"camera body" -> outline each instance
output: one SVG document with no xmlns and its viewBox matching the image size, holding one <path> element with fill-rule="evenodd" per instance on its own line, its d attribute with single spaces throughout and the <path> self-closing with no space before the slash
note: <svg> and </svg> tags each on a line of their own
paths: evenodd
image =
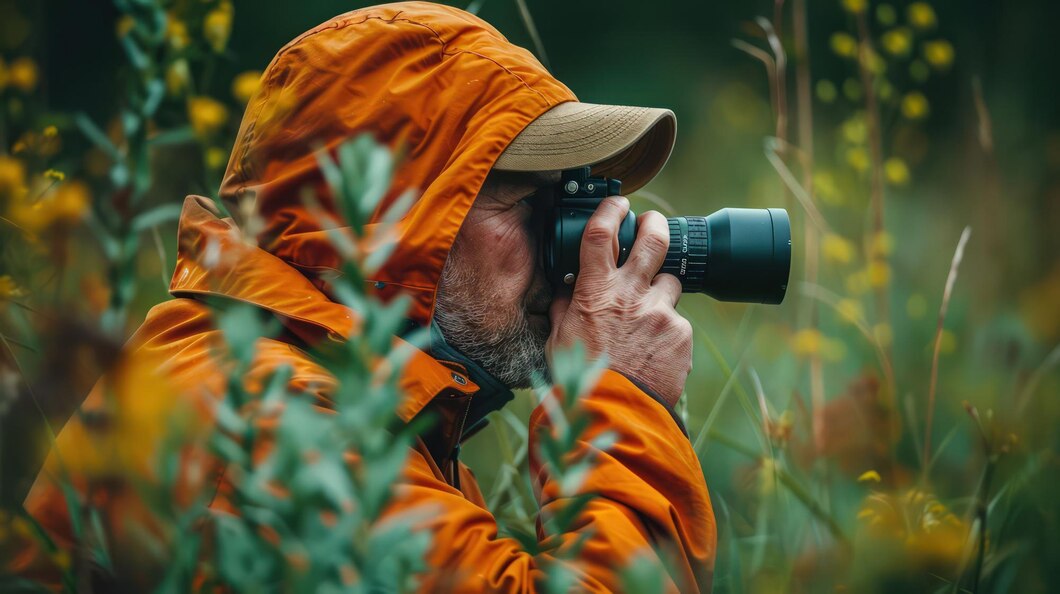
<svg viewBox="0 0 1060 594">
<path fill-rule="evenodd" d="M 790 269 L 791 237 L 789 217 L 784 209 L 757 209 L 725 208 L 707 216 L 669 217 L 670 241 L 666 258 L 659 272 L 672 274 L 680 280 L 684 291 L 705 293 L 719 300 L 779 304 L 785 296 Z M 543 219 L 542 263 L 553 285 L 575 284 L 579 268 L 581 239 L 587 222 L 604 198 L 621 194 L 621 181 L 616 179 L 591 177 L 589 167 L 563 171 L 560 182 L 549 188 L 551 203 L 547 199 Z M 636 236 L 636 215 L 631 210 L 621 224 L 618 235 L 619 249 L 617 263 L 620 267 L 627 258 Z"/>
</svg>

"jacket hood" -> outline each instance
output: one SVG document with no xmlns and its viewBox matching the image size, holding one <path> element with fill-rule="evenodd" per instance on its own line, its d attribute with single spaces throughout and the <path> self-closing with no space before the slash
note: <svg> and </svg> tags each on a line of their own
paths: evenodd
<svg viewBox="0 0 1060 594">
<path fill-rule="evenodd" d="M 528 51 L 513 45 L 488 23 L 462 10 L 430 3 L 412 2 L 378 6 L 342 14 L 302 34 L 280 50 L 263 74 L 261 86 L 247 107 L 220 190 L 221 199 L 246 233 L 248 226 L 239 213 L 253 212 L 258 218 L 253 237 L 261 248 L 299 271 L 327 294 L 327 279 L 340 269 L 340 258 L 327 238 L 326 223 L 303 204 L 302 191 L 311 187 L 329 217 L 339 217 L 318 167 L 316 152 L 323 146 L 333 153 L 342 142 L 366 132 L 400 155 L 391 187 L 371 219 L 366 234 L 400 195 L 410 190 L 420 196 L 398 224 L 396 249 L 385 265 L 372 277 L 372 287 L 385 301 L 404 291 L 413 298 L 409 319 L 424 327 L 431 320 L 436 289 L 450 248 L 484 180 L 500 154 L 527 124 L 555 105 L 577 99 L 571 91 L 551 76 Z"/>
</svg>

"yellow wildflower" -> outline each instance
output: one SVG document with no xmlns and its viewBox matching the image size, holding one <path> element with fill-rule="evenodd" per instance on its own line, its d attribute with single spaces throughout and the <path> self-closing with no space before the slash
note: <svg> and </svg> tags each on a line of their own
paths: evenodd
<svg viewBox="0 0 1060 594">
<path fill-rule="evenodd" d="M 851 262 L 855 254 L 855 249 L 853 243 L 837 234 L 829 233 L 824 235 L 822 242 L 822 253 L 825 260 L 836 263 L 845 264 Z"/>
<path fill-rule="evenodd" d="M 908 316 L 912 319 L 918 319 L 924 316 L 927 310 L 927 304 L 925 298 L 920 293 L 913 293 L 908 299 L 906 305 L 906 311 Z"/>
<path fill-rule="evenodd" d="M 870 47 L 866 47 L 859 57 L 860 57 L 861 62 L 869 72 L 878 75 L 883 74 L 886 70 L 886 62 L 879 54 Z"/>
<path fill-rule="evenodd" d="M 177 52 L 187 47 L 190 41 L 190 37 L 186 23 L 171 12 L 168 16 L 167 23 L 166 37 L 170 47 Z"/>
<path fill-rule="evenodd" d="M 186 89 L 191 77 L 188 62 L 182 58 L 171 63 L 166 69 L 165 78 L 167 92 L 172 96 L 178 95 Z"/>
<path fill-rule="evenodd" d="M 864 310 L 862 304 L 857 300 L 849 298 L 843 298 L 837 302 L 836 309 L 842 319 L 851 323 L 855 323 L 864 318 Z"/>
<path fill-rule="evenodd" d="M 865 12 L 868 6 L 868 0 L 841 0 L 841 2 L 843 9 L 850 13 L 859 14 Z"/>
<path fill-rule="evenodd" d="M 13 61 L 10 66 L 7 75 L 10 86 L 17 88 L 25 92 L 31 92 L 36 88 L 39 77 L 39 73 L 37 65 L 30 57 L 20 57 Z"/>
<path fill-rule="evenodd" d="M 823 202 L 832 205 L 840 205 L 844 203 L 843 197 L 839 191 L 837 183 L 833 174 L 827 171 L 821 171 L 814 174 L 813 180 L 815 193 Z"/>
<path fill-rule="evenodd" d="M 931 5 L 925 2 L 915 2 L 907 7 L 907 20 L 913 27 L 922 30 L 933 28 L 937 22 L 937 18 L 934 10 Z"/>
<path fill-rule="evenodd" d="M 844 121 L 841 128 L 844 139 L 851 144 L 864 144 L 868 135 L 868 129 L 864 114 L 859 113 Z"/>
<path fill-rule="evenodd" d="M 917 91 L 913 91 L 904 96 L 901 103 L 901 112 L 904 117 L 911 120 L 918 120 L 927 117 L 930 111 L 930 106 L 925 96 L 921 93 Z"/>
<path fill-rule="evenodd" d="M 886 179 L 891 185 L 900 186 L 906 185 L 910 179 L 910 173 L 907 165 L 903 159 L 896 157 L 891 157 L 884 162 L 884 175 Z"/>
<path fill-rule="evenodd" d="M 851 58 L 856 57 L 858 49 L 858 41 L 851 35 L 844 32 L 837 32 L 831 35 L 830 41 L 831 47 L 834 53 L 842 57 Z"/>
<path fill-rule="evenodd" d="M 885 4 L 879 4 L 876 9 L 876 16 L 878 21 L 881 25 L 888 26 L 894 25 L 897 19 L 897 13 L 892 5 L 884 3 Z"/>
<path fill-rule="evenodd" d="M 228 154 L 224 149 L 217 147 L 211 147 L 205 151 L 205 160 L 206 164 L 209 169 L 222 169 L 227 163 Z"/>
<path fill-rule="evenodd" d="M 53 169 L 49 169 L 43 174 L 46 179 L 49 179 L 61 182 L 65 180 L 65 175 L 63 172 Z"/>
<path fill-rule="evenodd" d="M 13 195 L 25 184 L 25 167 L 22 161 L 6 156 L 0 155 L 0 195 Z"/>
<path fill-rule="evenodd" d="M 890 54 L 896 56 L 904 56 L 909 54 L 912 48 L 912 33 L 908 28 L 900 27 L 886 32 L 881 39 L 881 44 L 884 50 Z"/>
<path fill-rule="evenodd" d="M 869 263 L 866 271 L 868 280 L 871 287 L 876 288 L 883 288 L 889 283 L 891 275 L 891 269 L 885 260 L 875 259 Z"/>
<path fill-rule="evenodd" d="M 238 75 L 232 82 L 232 94 L 238 101 L 244 104 L 248 103 L 260 85 L 261 73 L 257 71 L 247 71 Z"/>
<path fill-rule="evenodd" d="M 931 66 L 938 70 L 946 70 L 953 64 L 955 52 L 952 44 L 945 40 L 935 40 L 924 42 L 922 48 L 925 61 Z"/>
<path fill-rule="evenodd" d="M 135 27 L 136 23 L 134 18 L 128 14 L 123 14 L 117 21 L 115 25 L 115 35 L 120 39 L 128 35 Z"/>
<path fill-rule="evenodd" d="M 234 10 L 232 2 L 224 1 L 216 8 L 208 13 L 205 17 L 203 23 L 203 35 L 214 51 L 219 53 L 224 51 L 231 33 Z"/>
<path fill-rule="evenodd" d="M 893 237 L 885 231 L 881 231 L 872 235 L 869 248 L 870 254 L 875 257 L 883 257 L 893 253 L 894 243 Z"/>
<path fill-rule="evenodd" d="M 228 120 L 228 110 L 223 104 L 212 98 L 205 96 L 190 97 L 187 104 L 189 120 L 196 133 L 201 137 L 210 135 L 221 129 Z"/>
<path fill-rule="evenodd" d="M 791 345 L 793 352 L 797 355 L 807 356 L 819 353 L 825 340 L 819 330 L 812 328 L 806 328 L 798 331 L 791 336 Z"/>
<path fill-rule="evenodd" d="M 854 169 L 860 173 L 862 173 L 868 170 L 870 165 L 870 160 L 868 152 L 864 146 L 857 146 L 856 147 L 852 147 L 846 151 L 846 159 L 848 164 Z"/>
<path fill-rule="evenodd" d="M 87 186 L 78 181 L 71 181 L 61 185 L 48 195 L 32 203 L 20 201 L 11 205 L 11 219 L 22 228 L 31 233 L 35 233 L 56 224 L 72 224 L 82 220 L 89 206 L 90 196 Z"/>
<path fill-rule="evenodd" d="M 837 90 L 835 85 L 831 80 L 823 79 L 817 82 L 815 86 L 815 94 L 819 100 L 825 103 L 831 103 L 837 98 Z"/>
<path fill-rule="evenodd" d="M 860 482 L 874 482 L 879 483 L 882 479 L 878 472 L 874 470 L 868 470 L 860 475 L 857 480 Z"/>
</svg>

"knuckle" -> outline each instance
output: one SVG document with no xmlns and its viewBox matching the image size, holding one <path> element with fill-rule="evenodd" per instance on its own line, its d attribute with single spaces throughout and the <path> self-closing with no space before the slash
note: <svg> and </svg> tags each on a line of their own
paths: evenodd
<svg viewBox="0 0 1060 594">
<path fill-rule="evenodd" d="M 610 227 L 598 219 L 594 219 L 589 221 L 584 231 L 583 240 L 595 245 L 607 245 L 611 243 L 614 233 Z"/>
<path fill-rule="evenodd" d="M 644 248 L 652 252 L 665 252 L 669 247 L 669 235 L 660 231 L 652 229 L 645 229 L 642 233 L 642 244 Z"/>
</svg>

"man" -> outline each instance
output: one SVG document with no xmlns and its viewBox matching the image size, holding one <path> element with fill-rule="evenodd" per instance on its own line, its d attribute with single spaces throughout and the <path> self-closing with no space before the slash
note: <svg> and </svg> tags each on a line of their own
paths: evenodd
<svg viewBox="0 0 1060 594">
<path fill-rule="evenodd" d="M 318 146 L 334 147 L 365 131 L 405 155 L 375 218 L 410 187 L 420 196 L 400 222 L 396 249 L 369 284 L 382 300 L 411 295 L 410 324 L 432 329 L 430 352 L 416 352 L 403 375 L 404 400 L 399 413 L 406 421 L 457 400 L 470 403 L 462 415 L 440 415 L 442 423 L 415 443 L 394 508 L 430 503 L 441 511 L 428 520 L 433 537 L 423 591 L 532 591 L 540 581 L 542 561 L 501 536 L 472 475 L 457 458 L 459 447 L 486 414 L 503 406 L 537 372 L 547 372 L 546 351 L 580 340 L 593 357 L 606 354 L 609 368 L 579 404 L 593 420 L 579 448 L 590 451 L 589 440 L 607 430 L 617 436 L 615 446 L 602 455 L 579 489 L 597 494 L 574 525 L 588 537 L 575 564 L 580 588 L 597 592 L 620 589 L 619 570 L 636 555 L 665 556 L 669 590 L 710 590 L 715 544 L 713 515 L 701 468 L 674 410 L 690 369 L 691 328 L 673 309 L 682 291 L 676 277 L 658 274 L 669 240 L 666 220 L 657 213 L 644 213 L 627 263 L 616 267 L 616 231 L 629 206 L 625 198 L 609 197 L 590 220 L 582 242 L 581 271 L 572 293 L 554 295 L 542 272 L 529 196 L 558 179 L 559 170 L 588 165 L 634 190 L 648 182 L 666 162 L 674 141 L 674 115 L 665 110 L 582 104 L 526 51 L 510 44 L 490 25 L 463 11 L 426 3 L 399 3 L 350 12 L 313 28 L 281 49 L 263 75 L 261 88 L 247 107 L 220 193 L 236 220 L 221 217 L 208 198 L 188 197 L 180 222 L 178 259 L 170 290 L 175 299 L 155 307 L 126 347 L 131 355 L 158 359 L 177 394 L 223 394 L 224 377 L 210 353 L 224 345 L 205 296 L 250 303 L 280 319 L 284 334 L 260 341 L 248 381 L 284 365 L 292 367 L 291 388 L 327 399 L 328 381 L 301 349 L 325 340 L 341 340 L 355 330 L 349 310 L 327 296 L 341 262 L 320 216 L 304 205 L 302 189 L 314 188 L 329 215 L 337 215 L 317 165 Z M 61 543 L 72 531 L 61 491 L 44 472 L 31 491 L 26 507 Z M 544 511 L 557 506 L 551 472 L 531 454 L 531 470 Z M 72 448 L 68 436 L 83 429 L 75 418 L 59 438 L 58 451 Z M 224 510 L 227 477 L 221 473 L 213 506 Z M 531 436 L 548 421 L 540 406 L 530 417 Z M 102 505 L 136 506 L 134 493 Z M 84 407 L 100 406 L 102 390 L 97 387 Z"/>
</svg>

